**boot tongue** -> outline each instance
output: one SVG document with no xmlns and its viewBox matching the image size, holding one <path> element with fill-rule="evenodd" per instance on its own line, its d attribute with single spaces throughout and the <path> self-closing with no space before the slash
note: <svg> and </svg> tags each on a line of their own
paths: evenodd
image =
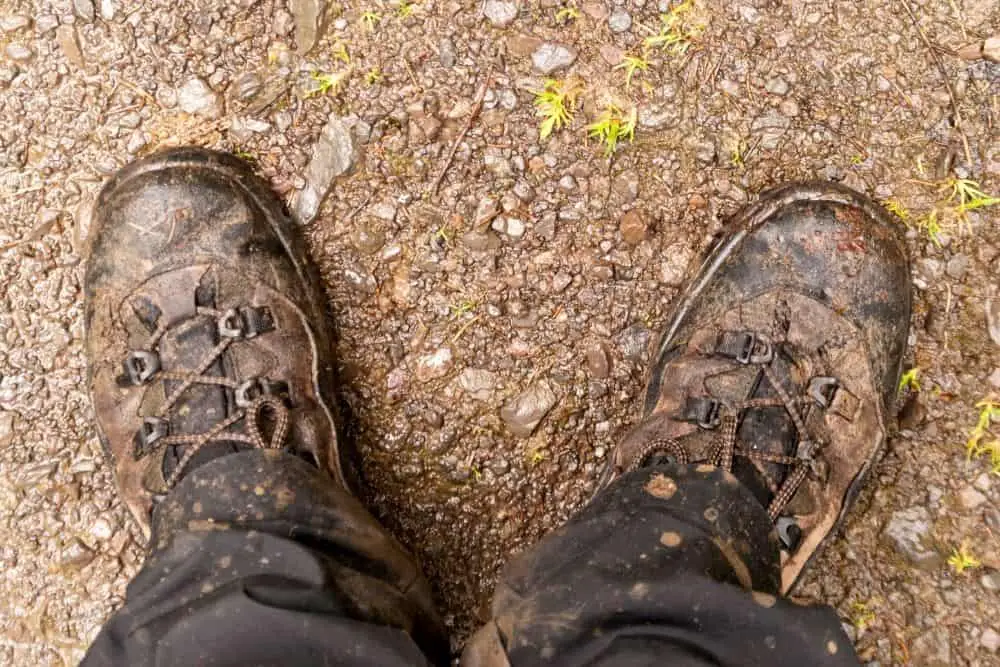
<svg viewBox="0 0 1000 667">
<path fill-rule="evenodd" d="M 786 409 L 779 407 L 752 408 L 744 411 L 737 433 L 738 447 L 751 452 L 783 456 L 794 456 L 797 450 L 798 434 L 794 422 Z M 771 486 L 780 487 L 788 473 L 788 468 L 780 463 L 754 462 L 745 457 L 737 456 L 734 461 L 733 474 L 750 489 L 766 507 L 774 497 Z M 771 374 L 781 385 L 786 396 L 798 396 L 801 392 L 795 387 L 794 376 L 794 363 L 778 348 L 770 365 Z M 779 394 L 761 367 L 759 368 L 748 398 L 779 398 Z"/>
<path fill-rule="evenodd" d="M 194 383 L 184 390 L 169 411 L 168 417 L 171 435 L 194 435 L 206 432 L 228 417 L 231 411 L 231 399 L 225 386 Z M 219 342 L 217 323 L 212 318 L 200 317 L 168 332 L 159 343 L 162 363 L 165 370 L 184 369 L 197 370 Z M 189 470 L 206 461 L 239 450 L 239 443 L 213 440 L 201 447 L 189 465 Z M 168 447 L 164 457 L 163 471 L 165 478 L 169 477 L 185 453 L 186 446 Z M 224 355 L 220 355 L 202 374 L 208 376 L 225 376 Z M 184 383 L 178 380 L 164 380 L 164 388 L 168 397 Z"/>
</svg>

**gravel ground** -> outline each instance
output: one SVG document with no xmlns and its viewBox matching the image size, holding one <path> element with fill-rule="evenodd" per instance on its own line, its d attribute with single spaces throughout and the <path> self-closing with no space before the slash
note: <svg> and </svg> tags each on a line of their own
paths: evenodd
<svg viewBox="0 0 1000 667">
<path fill-rule="evenodd" d="M 142 556 L 96 439 L 83 381 L 81 263 L 92 200 L 101 182 L 122 165 L 163 145 L 194 142 L 248 156 L 302 217 L 326 280 L 336 321 L 353 432 L 363 452 L 372 508 L 423 559 L 459 643 L 482 618 L 500 565 L 565 519 L 586 500 L 606 453 L 634 419 L 648 346 L 689 265 L 729 215 L 764 188 L 789 179 L 835 179 L 908 209 L 916 295 L 911 357 L 922 390 L 908 392 L 897 435 L 839 541 L 816 564 L 797 594 L 836 605 L 864 660 L 871 664 L 1000 665 L 1000 480 L 983 460 L 968 461 L 963 446 L 977 419 L 976 402 L 1000 390 L 1000 207 L 979 209 L 932 241 L 915 223 L 945 197 L 934 184 L 953 176 L 973 178 L 988 192 L 1000 192 L 1000 64 L 956 58 L 954 49 L 1000 32 L 1000 8 L 994 0 L 738 0 L 697 0 L 687 19 L 704 29 L 684 55 L 654 51 L 627 87 L 619 62 L 658 31 L 667 0 L 582 0 L 575 12 L 553 0 L 328 3 L 322 0 L 72 0 L 5 0 L 0 7 L 0 633 L 0 664 L 74 665 L 122 595 Z M 532 102 L 548 71 L 587 82 L 580 109 L 569 127 L 541 141 Z M 606 159 L 584 129 L 609 101 L 639 112 L 635 140 Z M 963 543 L 981 564 L 960 574 L 946 560 Z"/>
</svg>

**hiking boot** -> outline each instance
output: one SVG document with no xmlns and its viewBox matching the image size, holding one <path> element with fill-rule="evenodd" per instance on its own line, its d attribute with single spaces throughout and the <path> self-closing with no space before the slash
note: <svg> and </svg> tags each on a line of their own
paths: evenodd
<svg viewBox="0 0 1000 667">
<path fill-rule="evenodd" d="M 709 252 L 675 303 L 654 356 L 644 401 L 643 419 L 613 451 L 598 487 L 603 488 L 622 473 L 657 463 L 709 463 L 730 470 L 758 499 L 774 522 L 782 548 L 782 591 L 787 593 L 827 536 L 838 527 L 870 473 L 887 438 L 887 418 L 894 400 L 909 326 L 911 294 L 908 260 L 901 232 L 882 209 L 858 193 L 831 183 L 792 184 L 769 192 L 738 215 Z"/>
<path fill-rule="evenodd" d="M 337 437 L 332 346 L 317 269 L 308 258 L 304 239 L 279 200 L 244 162 L 230 155 L 197 148 L 180 148 L 162 152 L 127 166 L 105 185 L 96 204 L 85 281 L 85 321 L 90 390 L 102 443 L 113 459 L 120 495 L 148 538 L 152 505 L 197 466 L 224 455 L 255 447 L 287 450 L 311 462 L 349 490 L 353 490 L 355 470 Z"/>
</svg>

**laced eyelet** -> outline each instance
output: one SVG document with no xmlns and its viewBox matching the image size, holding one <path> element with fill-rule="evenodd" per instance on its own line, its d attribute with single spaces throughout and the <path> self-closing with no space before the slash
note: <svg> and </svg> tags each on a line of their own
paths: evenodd
<svg viewBox="0 0 1000 667">
<path fill-rule="evenodd" d="M 143 350 L 130 351 L 123 363 L 125 374 L 133 386 L 141 386 L 151 379 L 161 369 L 159 355 L 154 352 Z"/>
<path fill-rule="evenodd" d="M 707 430 L 712 430 L 718 427 L 721 422 L 720 412 L 721 404 L 719 400 L 709 397 L 687 397 L 684 409 L 681 415 L 681 420 L 696 424 L 701 428 Z"/>
<path fill-rule="evenodd" d="M 217 324 L 220 337 L 239 339 L 244 338 L 249 339 L 274 329 L 274 319 L 269 309 L 262 307 L 241 307 L 228 309 L 219 317 Z"/>
<path fill-rule="evenodd" d="M 152 450 L 156 442 L 169 435 L 169 422 L 165 419 L 157 417 L 144 417 L 142 425 L 136 435 L 135 441 L 134 454 L 136 459 L 142 458 Z"/>
<path fill-rule="evenodd" d="M 243 408 L 247 408 L 257 399 L 264 395 L 276 396 L 280 398 L 287 394 L 288 390 L 287 383 L 276 381 L 272 381 L 266 378 L 258 377 L 252 377 L 242 383 L 235 389 L 234 394 L 235 401 L 238 407 Z"/>
<path fill-rule="evenodd" d="M 777 519 L 775 526 L 778 536 L 783 548 L 790 552 L 794 551 L 797 547 L 802 537 L 802 532 L 801 528 L 793 517 L 783 516 Z"/>
<path fill-rule="evenodd" d="M 820 408 L 825 409 L 831 405 L 839 387 L 839 382 L 835 377 L 820 376 L 810 378 L 808 389 L 808 394 Z"/>
</svg>

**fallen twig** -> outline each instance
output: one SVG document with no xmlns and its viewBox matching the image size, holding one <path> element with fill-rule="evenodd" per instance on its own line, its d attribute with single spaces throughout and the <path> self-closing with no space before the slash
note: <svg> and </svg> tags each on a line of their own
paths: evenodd
<svg viewBox="0 0 1000 667">
<path fill-rule="evenodd" d="M 910 17 L 913 24 L 931 55 L 944 82 L 948 93 L 952 110 L 952 124 L 962 140 L 967 164 L 971 167 L 973 162 L 968 140 L 961 126 L 961 118 L 958 106 L 957 97 L 941 57 L 920 25 L 917 17 L 907 0 L 898 0 Z"/>
<path fill-rule="evenodd" d="M 458 148 L 471 128 L 475 120 L 481 111 L 484 103 L 485 96 L 492 79 L 493 69 L 492 64 L 486 74 L 482 83 L 478 89 L 474 103 L 467 120 L 464 126 L 455 140 L 443 166 L 433 184 L 430 191 L 431 195 L 436 195 L 444 178 L 452 163 Z"/>
</svg>

